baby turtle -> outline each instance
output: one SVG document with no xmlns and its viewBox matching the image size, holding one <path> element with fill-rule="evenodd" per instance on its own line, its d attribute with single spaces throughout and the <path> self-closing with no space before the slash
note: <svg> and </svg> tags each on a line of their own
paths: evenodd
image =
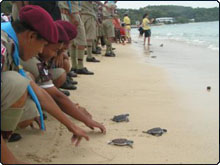
<svg viewBox="0 0 220 165">
<path fill-rule="evenodd" d="M 107 143 L 110 144 L 120 146 L 128 146 L 132 148 L 134 147 L 132 146 L 134 142 L 131 140 L 130 140 L 119 138 L 120 139 L 115 139 Z"/>
<path fill-rule="evenodd" d="M 163 129 L 159 127 L 155 128 L 154 128 L 147 131 L 143 131 L 143 133 L 152 134 L 150 135 L 157 136 L 161 136 L 162 134 L 167 132 L 167 130 L 165 129 Z"/>
<path fill-rule="evenodd" d="M 116 122 L 123 122 L 124 121 L 129 122 L 128 116 L 130 115 L 128 114 L 121 114 L 123 115 L 114 116 L 112 120 Z"/>
</svg>

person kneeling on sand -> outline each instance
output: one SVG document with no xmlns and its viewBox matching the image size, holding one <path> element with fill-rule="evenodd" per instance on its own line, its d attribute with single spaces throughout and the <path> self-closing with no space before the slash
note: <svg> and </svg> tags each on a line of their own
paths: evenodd
<svg viewBox="0 0 220 165">
<path fill-rule="evenodd" d="M 41 88 L 32 81 L 24 77 L 17 73 L 17 72 L 26 74 L 19 63 L 19 56 L 24 61 L 28 60 L 40 53 L 41 53 L 45 45 L 49 43 L 58 43 L 58 33 L 56 25 L 49 14 L 45 10 L 40 7 L 36 6 L 27 5 L 20 10 L 20 21 L 16 21 L 11 24 L 10 22 L 4 23 L 1 24 L 1 51 L 2 67 L 1 69 L 2 73 L 1 77 L 2 83 L 1 90 L 1 134 L 8 136 L 4 138 L 10 139 L 12 133 L 17 127 L 24 128 L 30 125 L 33 121 L 35 116 L 40 116 L 36 112 L 36 106 L 28 94 L 27 87 L 32 88 L 36 95 L 43 109 L 49 113 L 67 127 L 70 132 L 73 133 L 72 142 L 78 145 L 83 138 L 89 141 L 89 138 L 83 130 L 72 123 L 69 119 L 60 109 L 54 101 L 45 90 Z M 22 117 L 27 118 L 27 120 L 20 122 Z M 24 106 L 29 103 L 27 107 Z"/>
<path fill-rule="evenodd" d="M 58 87 L 58 88 L 65 82 L 66 78 L 66 73 L 63 68 L 58 68 L 50 69 L 48 64 L 47 66 L 47 64 L 53 57 L 57 56 L 58 51 L 63 48 L 63 43 L 71 41 L 72 39 L 76 37 L 76 29 L 73 25 L 66 21 L 55 21 L 56 24 L 59 32 L 59 42 L 58 44 L 54 44 L 50 43 L 44 47 L 43 51 L 38 56 L 33 58 L 28 61 L 24 62 L 22 62 L 22 64 L 25 70 L 29 72 L 33 75 L 36 82 L 41 88 L 45 89 L 48 93 L 55 101 L 59 106 L 63 112 L 80 121 L 90 128 L 93 129 L 96 127 L 100 129 L 104 134 L 106 131 L 105 127 L 101 124 L 97 122 L 92 119 L 92 114 L 88 113 L 86 109 L 78 105 L 73 103 L 69 98 L 56 88 Z M 72 30 L 73 37 L 69 38 L 70 35 L 66 33 L 67 31 L 68 30 Z M 62 25 L 65 24 L 65 26 Z M 59 71 L 56 70 L 59 69 Z"/>
</svg>

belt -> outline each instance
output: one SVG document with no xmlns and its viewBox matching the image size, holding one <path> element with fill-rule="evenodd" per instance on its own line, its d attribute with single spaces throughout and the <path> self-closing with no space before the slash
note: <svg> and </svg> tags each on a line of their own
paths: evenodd
<svg viewBox="0 0 220 165">
<path fill-rule="evenodd" d="M 126 26 L 130 26 L 132 24 L 126 24 Z"/>
<path fill-rule="evenodd" d="M 91 15 L 93 14 L 83 13 L 79 13 L 82 15 L 86 15 L 95 17 L 97 16 Z"/>
</svg>

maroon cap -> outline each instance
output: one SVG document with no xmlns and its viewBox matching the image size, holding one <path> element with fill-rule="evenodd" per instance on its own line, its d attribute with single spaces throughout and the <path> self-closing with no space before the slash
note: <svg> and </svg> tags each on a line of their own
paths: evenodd
<svg viewBox="0 0 220 165">
<path fill-rule="evenodd" d="M 59 35 L 58 40 L 60 42 L 69 42 L 69 38 L 68 35 L 62 25 L 58 23 L 55 21 L 55 23 L 57 27 Z"/>
<path fill-rule="evenodd" d="M 62 25 L 62 26 L 65 30 L 69 38 L 69 41 L 74 39 L 77 35 L 77 30 L 76 26 L 66 21 L 58 20 L 55 22 L 59 24 L 61 25 Z"/>
<path fill-rule="evenodd" d="M 40 7 L 41 6 L 31 5 L 26 5 L 21 9 L 19 13 L 20 21 L 25 23 L 35 30 L 38 33 L 46 40 L 51 43 L 57 43 L 58 41 L 58 31 L 56 26 L 52 18 L 47 11 Z"/>
</svg>

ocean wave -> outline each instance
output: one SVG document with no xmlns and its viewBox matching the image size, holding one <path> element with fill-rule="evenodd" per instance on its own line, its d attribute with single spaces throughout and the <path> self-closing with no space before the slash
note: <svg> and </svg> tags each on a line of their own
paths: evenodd
<svg viewBox="0 0 220 165">
<path fill-rule="evenodd" d="M 178 41 L 183 42 L 184 42 L 191 45 L 191 44 L 197 46 L 204 46 L 212 50 L 219 51 L 219 48 L 217 44 L 216 45 L 209 42 L 202 40 L 196 39 L 190 40 L 192 39 L 183 38 L 179 36 L 154 36 L 155 39 L 170 40 Z"/>
</svg>

